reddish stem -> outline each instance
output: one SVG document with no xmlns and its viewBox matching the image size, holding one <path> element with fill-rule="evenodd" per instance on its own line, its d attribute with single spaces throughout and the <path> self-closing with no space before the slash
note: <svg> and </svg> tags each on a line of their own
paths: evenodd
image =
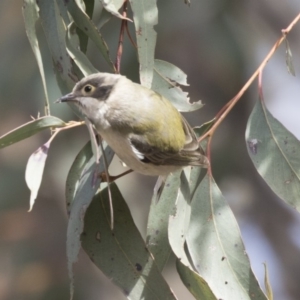
<svg viewBox="0 0 300 300">
<path fill-rule="evenodd" d="M 118 73 L 120 73 L 121 61 L 123 50 L 124 31 L 127 26 L 127 21 L 126 19 L 122 19 L 121 24 L 119 39 L 118 45 L 117 54 L 115 65 L 116 71 Z M 123 9 L 122 16 L 125 18 L 127 18 L 127 0 L 125 0 L 123 5 Z"/>
<path fill-rule="evenodd" d="M 290 24 L 287 28 L 282 30 L 282 37 L 278 39 L 268 54 L 262 62 L 258 68 L 249 79 L 238 93 L 229 102 L 225 104 L 217 114 L 215 118 L 217 120 L 214 124 L 204 135 L 199 138 L 199 142 L 203 141 L 204 139 L 208 137 L 208 140 L 206 149 L 206 153 L 209 160 L 211 163 L 211 143 L 214 132 L 229 113 L 235 105 L 240 99 L 244 93 L 259 75 L 259 92 L 262 97 L 262 72 L 264 68 L 269 60 L 271 58 L 278 48 L 286 38 L 286 36 L 293 28 L 300 19 L 300 14 L 298 14 L 294 20 Z M 210 176 L 212 175 L 211 164 L 208 168 L 208 173 Z"/>
</svg>

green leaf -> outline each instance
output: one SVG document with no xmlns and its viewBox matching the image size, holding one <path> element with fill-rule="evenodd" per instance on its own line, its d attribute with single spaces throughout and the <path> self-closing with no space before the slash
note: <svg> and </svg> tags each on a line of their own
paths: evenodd
<svg viewBox="0 0 300 300">
<path fill-rule="evenodd" d="M 66 30 L 65 25 L 60 14 L 64 14 L 61 11 L 62 8 L 67 9 L 63 6 L 58 7 L 58 6 L 56 1 L 41 0 L 37 2 L 40 9 L 40 16 L 42 25 L 48 44 L 52 57 L 54 69 L 57 77 L 57 81 L 63 94 L 68 93 L 72 89 L 74 85 L 83 75 L 77 73 L 74 67 L 72 60 L 67 52 L 65 40 Z"/>
<path fill-rule="evenodd" d="M 106 10 L 104 9 L 103 8 L 100 16 L 100 19 L 98 21 L 97 26 L 100 30 L 106 23 L 112 19 L 112 15 Z"/>
<path fill-rule="evenodd" d="M 73 199 L 69 198 L 67 200 L 70 205 L 70 211 L 67 232 L 67 252 L 69 276 L 71 280 L 71 294 L 72 296 L 73 276 L 73 265 L 77 260 L 78 254 L 81 246 L 80 239 L 80 235 L 83 230 L 83 220 L 86 210 L 89 206 L 100 185 L 101 181 L 98 175 L 104 171 L 103 157 L 101 157 L 99 165 L 95 163 L 95 158 L 93 155 L 88 161 L 86 157 L 83 161 L 87 161 L 84 167 L 79 162 L 73 163 L 76 165 L 71 168 L 72 173 L 67 176 L 73 180 L 67 182 L 70 184 L 72 183 L 76 186 L 67 186 L 74 196 Z M 113 157 L 114 153 L 108 145 L 105 149 L 106 158 L 109 164 Z M 82 151 L 86 152 L 78 155 L 82 156 L 88 156 L 88 150 L 85 147 Z M 79 169 L 82 169 L 81 173 L 79 173 Z M 78 176 L 77 181 L 76 180 L 75 176 Z"/>
<path fill-rule="evenodd" d="M 294 65 L 293 63 L 292 52 L 290 48 L 290 47 L 287 37 L 285 36 L 286 53 L 286 63 L 287 69 L 290 74 L 294 76 L 296 76 Z"/>
<path fill-rule="evenodd" d="M 52 138 L 50 138 L 50 140 L 35 151 L 32 154 L 29 158 L 27 164 L 25 174 L 25 180 L 27 185 L 31 192 L 30 197 L 30 206 L 29 211 L 31 211 L 35 202 L 40 186 L 41 183 L 44 170 L 45 163 L 48 155 L 48 152 Z"/>
<path fill-rule="evenodd" d="M 201 277 L 206 281 L 217 298 L 234 300 L 247 299 L 266 300 L 266 297 L 260 288 L 258 283 L 251 269 L 249 260 L 243 244 L 238 226 L 233 214 L 213 179 L 207 174 L 196 190 L 192 199 L 190 224 L 187 235 L 187 245 L 194 266 Z"/>
<path fill-rule="evenodd" d="M 76 31 L 80 41 L 80 50 L 84 53 L 88 52 L 87 51 L 88 43 L 89 39 L 85 32 L 80 29 L 77 26 Z M 92 19 L 94 8 L 94 0 L 84 0 L 86 14 L 88 15 L 90 19 Z M 100 7 L 97 12 L 100 14 L 101 12 L 102 7 Z"/>
<path fill-rule="evenodd" d="M 93 156 L 93 153 L 91 147 L 91 142 L 89 141 L 81 150 L 77 155 L 69 171 L 66 182 L 66 201 L 68 213 L 70 213 L 70 207 L 75 197 L 78 188 L 79 180 L 81 176 L 83 169 L 88 162 Z"/>
<path fill-rule="evenodd" d="M 190 203 L 190 199 L 186 199 L 180 191 L 176 198 L 175 209 L 174 208 L 172 214 L 173 215 L 169 214 L 168 231 L 168 239 L 172 249 L 175 255 L 181 262 L 187 266 L 191 266 L 189 262 L 184 249 L 184 243 L 185 245 L 187 231 L 189 226 L 191 210 Z"/>
<path fill-rule="evenodd" d="M 270 282 L 268 268 L 267 269 L 267 265 L 266 263 L 262 264 L 264 265 L 265 272 L 264 281 L 266 291 L 268 299 L 268 300 L 272 300 L 274 299 L 273 294 L 272 287 Z"/>
<path fill-rule="evenodd" d="M 193 295 L 194 296 L 196 300 L 218 300 L 211 290 L 209 286 L 206 281 L 202 278 L 194 271 L 189 267 L 185 265 L 179 260 L 176 261 L 177 270 L 183 283 Z M 222 299 L 224 298 L 219 298 Z"/>
<path fill-rule="evenodd" d="M 51 116 L 46 116 L 41 118 L 33 120 L 18 127 L 14 129 L 0 137 L 0 149 L 8 146 L 25 139 L 45 129 L 51 128 L 62 127 L 66 126 L 66 123 L 58 118 Z"/>
<path fill-rule="evenodd" d="M 158 12 L 156 4 L 156 0 L 129 0 L 133 12 L 133 16 L 136 33 L 137 46 L 138 50 L 138 55 L 140 67 L 140 81 L 142 85 L 146 87 L 151 88 L 153 77 L 154 61 L 154 57 L 156 41 L 156 37 L 157 35 L 153 27 L 158 23 Z"/>
<path fill-rule="evenodd" d="M 152 198 L 149 215 L 148 214 L 147 233 L 147 237 L 146 239 L 148 247 L 150 251 L 153 255 L 155 259 L 157 266 L 159 270 L 163 270 L 164 267 L 171 253 L 171 250 L 168 239 L 168 228 L 169 216 L 173 213 L 174 207 L 175 202 L 178 195 L 178 191 L 180 186 L 180 175 L 181 171 L 177 171 L 169 175 L 165 183 L 163 191 L 158 201 L 155 194 Z"/>
<path fill-rule="evenodd" d="M 155 59 L 154 64 L 154 68 L 153 79 L 151 89 L 159 93 L 172 102 L 173 105 L 180 111 L 188 112 L 189 111 L 194 111 L 200 109 L 203 105 L 200 101 L 192 103 L 189 102 L 188 92 L 183 92 L 180 86 L 181 85 L 187 86 L 187 77 L 185 73 L 180 69 L 174 65 L 165 61 Z"/>
<path fill-rule="evenodd" d="M 124 2 L 124 0 L 100 0 L 100 1 L 105 9 L 106 10 L 116 17 L 122 19 L 128 20 L 131 21 L 131 20 L 122 16 L 118 11 L 122 6 Z"/>
<path fill-rule="evenodd" d="M 86 8 L 86 12 L 90 19 L 92 19 L 94 8 L 94 4 L 95 6 L 94 0 L 84 0 L 85 6 Z"/>
<path fill-rule="evenodd" d="M 95 196 L 85 215 L 84 231 L 81 236 L 82 246 L 92 260 L 107 277 L 111 278 L 114 283 L 120 287 L 128 299 L 136 300 L 145 299 L 159 299 L 163 300 L 176 299 L 157 267 L 140 234 L 134 223 L 127 205 L 116 185 L 112 183 L 111 188 L 115 218 L 114 231 L 110 230 L 109 209 L 109 202 L 107 189 L 103 190 Z"/>
<path fill-rule="evenodd" d="M 246 141 L 249 154 L 258 172 L 270 187 L 277 195 L 296 209 L 300 210 L 300 200 L 299 196 L 300 192 L 300 143 L 293 134 L 288 131 L 280 122 L 273 117 L 267 109 L 262 101 L 258 101 L 255 106 L 249 118 L 246 131 Z"/>
<path fill-rule="evenodd" d="M 46 115 L 50 114 L 49 103 L 47 88 L 44 69 L 42 57 L 40 50 L 39 44 L 36 31 L 36 22 L 38 21 L 39 17 L 38 11 L 38 7 L 35 0 L 24 0 L 23 5 L 23 14 L 25 25 L 25 30 L 33 52 L 37 61 L 42 81 L 46 100 L 45 103 L 45 113 Z"/>
<path fill-rule="evenodd" d="M 184 188 L 189 189 L 189 184 L 187 181 L 186 176 L 191 176 L 190 168 L 185 168 L 184 172 L 181 173 L 181 188 L 175 204 L 176 208 L 173 213 L 169 218 L 168 237 L 172 250 L 177 258 L 176 264 L 178 272 L 183 282 L 196 299 L 211 299 L 216 300 L 216 299 L 205 280 L 196 273 L 191 265 L 187 254 L 187 250 L 185 246 L 187 233 L 189 226 L 191 212 L 190 199 L 190 191 L 186 192 Z"/>
<path fill-rule="evenodd" d="M 69 54 L 84 75 L 85 76 L 87 76 L 94 73 L 98 73 L 99 72 L 92 64 L 87 57 L 83 52 L 79 50 L 79 40 L 76 29 L 77 28 L 74 22 L 71 22 L 67 29 L 66 42 L 67 49 Z"/>
<path fill-rule="evenodd" d="M 200 126 L 198 126 L 193 128 L 196 133 L 196 134 L 198 138 L 205 134 L 215 123 L 216 119 L 215 118 L 211 120 L 205 123 L 204 123 Z"/>
<path fill-rule="evenodd" d="M 109 53 L 108 48 L 102 36 L 97 28 L 93 22 L 83 9 L 79 6 L 75 0 L 69 0 L 67 6 L 68 10 L 72 16 L 77 26 L 93 41 L 108 64 L 111 68 L 111 69 L 115 71 L 115 69 L 114 65 L 111 60 L 108 53 Z"/>
</svg>

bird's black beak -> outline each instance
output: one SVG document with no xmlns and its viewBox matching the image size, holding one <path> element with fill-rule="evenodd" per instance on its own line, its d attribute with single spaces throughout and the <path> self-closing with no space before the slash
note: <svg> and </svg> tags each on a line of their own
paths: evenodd
<svg viewBox="0 0 300 300">
<path fill-rule="evenodd" d="M 76 96 L 72 93 L 68 93 L 70 94 L 67 94 L 56 100 L 55 103 L 70 102 L 76 102 L 77 100 L 76 101 Z"/>
</svg>

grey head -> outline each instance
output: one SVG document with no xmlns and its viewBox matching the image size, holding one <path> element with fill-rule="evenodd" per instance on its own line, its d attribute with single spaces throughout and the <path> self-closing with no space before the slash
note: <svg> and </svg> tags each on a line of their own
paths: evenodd
<svg viewBox="0 0 300 300">
<path fill-rule="evenodd" d="M 101 108 L 104 104 L 105 100 L 107 100 L 119 81 L 124 78 L 124 76 L 108 73 L 97 73 L 88 76 L 80 80 L 74 87 L 71 93 L 61 97 L 57 101 L 58 103 L 65 102 L 71 102 L 77 106 L 83 114 L 87 117 L 93 122 L 96 117 L 97 119 L 97 113 Z"/>
<path fill-rule="evenodd" d="M 96 73 L 83 78 L 75 85 L 71 93 L 64 96 L 57 100 L 57 102 L 78 102 L 81 98 L 86 97 L 90 97 L 95 98 L 101 100 L 106 100 L 109 96 L 112 90 L 116 84 L 122 77 L 121 75 L 106 73 Z"/>
</svg>

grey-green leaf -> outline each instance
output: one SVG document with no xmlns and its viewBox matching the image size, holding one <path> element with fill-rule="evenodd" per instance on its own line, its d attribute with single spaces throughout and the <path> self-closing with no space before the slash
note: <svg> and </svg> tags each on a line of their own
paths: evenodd
<svg viewBox="0 0 300 300">
<path fill-rule="evenodd" d="M 26 183 L 31 192 L 30 197 L 30 206 L 29 211 L 31 211 L 35 202 L 40 186 L 41 183 L 44 170 L 45 163 L 46 161 L 51 140 L 50 140 L 35 151 L 32 154 L 29 158 L 27 164 L 25 173 L 25 177 Z"/>
<path fill-rule="evenodd" d="M 286 63 L 287 69 L 290 74 L 294 76 L 296 76 L 295 70 L 293 62 L 292 53 L 287 37 L 285 36 L 286 53 Z"/>
<path fill-rule="evenodd" d="M 161 270 L 163 269 L 171 253 L 171 250 L 168 239 L 168 228 L 169 216 L 174 213 L 174 206 L 178 193 L 180 185 L 180 171 L 174 173 L 169 175 L 167 179 L 162 193 L 158 201 L 156 195 L 152 198 L 149 215 L 148 214 L 147 233 L 147 244 L 150 251 L 153 255 L 155 259 L 158 269 Z"/>
<path fill-rule="evenodd" d="M 35 0 L 24 0 L 23 5 L 23 14 L 25 25 L 26 33 L 37 62 L 42 80 L 45 96 L 46 99 L 45 104 L 45 112 L 47 116 L 50 113 L 48 95 L 43 62 L 41 54 L 38 40 L 36 32 L 36 22 L 38 21 L 39 17 L 38 11 L 38 7 Z"/>
<path fill-rule="evenodd" d="M 83 52 L 79 50 L 79 39 L 77 34 L 76 29 L 77 28 L 74 22 L 71 22 L 67 29 L 66 40 L 66 44 L 69 55 L 70 55 L 76 64 L 84 75 L 85 76 L 87 76 L 94 73 L 98 73 L 99 72 L 92 64 L 87 57 Z"/>
<path fill-rule="evenodd" d="M 154 63 L 154 68 L 153 79 L 151 89 L 159 93 L 172 102 L 173 105 L 180 111 L 186 112 L 200 109 L 203 105 L 201 101 L 190 103 L 189 101 L 188 92 L 183 92 L 180 86 L 181 85 L 187 86 L 187 75 L 180 69 L 174 65 L 165 61 L 155 59 Z"/>
<path fill-rule="evenodd" d="M 157 35 L 153 27 L 158 23 L 158 12 L 156 2 L 156 0 L 129 0 L 133 12 L 133 16 L 136 34 L 137 45 L 138 49 L 138 55 L 140 67 L 140 81 L 142 85 L 151 88 L 153 77 L 154 61 L 154 57 L 156 42 L 156 37 Z"/>
<path fill-rule="evenodd" d="M 188 193 L 183 191 L 185 186 L 188 190 L 190 188 L 185 176 L 192 176 L 189 167 L 184 170 L 181 174 L 181 188 L 175 204 L 176 208 L 173 213 L 169 218 L 168 237 L 172 250 L 177 258 L 176 264 L 178 272 L 184 284 L 195 297 L 195 298 L 200 300 L 205 299 L 205 300 L 209 299 L 216 300 L 216 299 L 208 285 L 203 278 L 200 277 L 193 269 L 189 260 L 190 255 L 186 253 L 188 250 L 185 246 L 187 233 L 188 231 L 191 213 L 190 198 L 190 192 Z"/>
<path fill-rule="evenodd" d="M 281 198 L 299 211 L 300 207 L 300 150 L 300 141 L 291 133 L 277 120 L 269 112 L 262 101 L 258 101 L 255 106 L 249 118 L 246 131 L 246 140 L 248 152 L 258 172 L 274 192 Z"/>
<path fill-rule="evenodd" d="M 73 284 L 73 265 L 77 260 L 78 254 L 81 246 L 80 239 L 80 235 L 83 230 L 83 221 L 86 210 L 90 204 L 100 185 L 101 181 L 98 175 L 104 171 L 103 157 L 101 157 L 99 165 L 96 164 L 94 155 L 87 162 L 87 157 L 82 159 L 87 163 L 83 167 L 82 163 L 76 162 L 76 166 L 71 167 L 72 174 L 68 174 L 68 178 L 74 177 L 68 184 L 72 183 L 76 186 L 67 185 L 71 192 L 67 201 L 70 203 L 69 210 L 70 211 L 67 232 L 67 252 L 69 275 L 71 282 L 71 287 Z M 106 158 L 109 164 L 113 157 L 114 153 L 108 145 L 105 149 Z M 80 156 L 89 156 L 89 150 L 84 147 L 83 152 Z M 78 176 L 78 181 L 74 180 L 76 176 Z M 82 169 L 81 173 L 79 175 L 79 169 Z M 71 195 L 75 195 L 72 200 Z M 71 295 L 72 293 L 72 287 L 71 289 Z"/>
<path fill-rule="evenodd" d="M 40 16 L 42 25 L 48 44 L 52 57 L 54 69 L 57 77 L 57 81 L 63 94 L 67 93 L 72 89 L 74 85 L 82 76 L 81 74 L 77 73 L 74 68 L 74 64 L 71 58 L 67 52 L 65 40 L 66 28 L 62 18 L 60 14 L 65 14 L 60 10 L 67 8 L 63 6 L 58 7 L 58 6 L 56 1 L 41 0 L 37 2 L 40 9 Z"/>
<path fill-rule="evenodd" d="M 187 235 L 187 245 L 194 266 L 201 277 L 207 282 L 217 299 L 244 300 L 256 299 L 257 300 L 267 300 L 257 281 L 251 269 L 249 260 L 243 244 L 238 226 L 233 214 L 212 177 L 207 174 L 196 190 L 192 199 L 190 224 Z"/>
<path fill-rule="evenodd" d="M 82 8 L 78 6 L 77 2 L 74 0 L 69 0 L 67 6 L 68 10 L 72 16 L 77 26 L 93 41 L 112 70 L 115 70 L 114 65 L 111 60 L 109 56 L 109 53 L 108 48 L 102 36 L 97 28 L 93 22 L 87 14 Z"/>
<path fill-rule="evenodd" d="M 169 216 L 168 233 L 168 239 L 172 249 L 175 255 L 181 262 L 187 266 L 191 266 L 189 262 L 184 249 L 184 245 L 186 240 L 186 235 L 188 230 L 190 219 L 191 210 L 190 203 L 190 199 L 186 199 L 180 191 L 176 200 L 175 207 L 173 210 L 172 215 Z"/>
<path fill-rule="evenodd" d="M 66 196 L 66 202 L 68 213 L 70 213 L 70 207 L 75 197 L 77 190 L 79 182 L 83 169 L 89 160 L 92 158 L 93 154 L 91 147 L 91 142 L 89 141 L 81 150 L 77 155 L 69 171 L 66 182 L 66 190 L 65 188 Z"/>
<path fill-rule="evenodd" d="M 274 299 L 273 294 L 273 292 L 269 277 L 269 273 L 268 270 L 267 265 L 268 264 L 264 263 L 264 269 L 265 273 L 264 280 L 265 287 L 268 299 L 268 300 L 272 300 Z"/>
<path fill-rule="evenodd" d="M 62 127 L 66 126 L 66 123 L 60 119 L 52 116 L 46 116 L 41 118 L 33 120 L 18 127 L 14 129 L 0 137 L 0 149 L 8 146 L 15 143 L 27 138 L 45 129 L 51 128 Z"/>
<path fill-rule="evenodd" d="M 131 20 L 129 19 L 124 17 L 120 14 L 118 10 L 120 9 L 124 2 L 124 0 L 100 0 L 100 1 L 105 9 L 113 15 L 118 18 L 122 19 Z"/>
<path fill-rule="evenodd" d="M 212 291 L 207 283 L 203 278 L 199 276 L 199 274 L 194 271 L 189 267 L 184 264 L 179 260 L 177 260 L 176 263 L 177 270 L 183 283 L 193 295 L 194 296 L 196 300 L 218 300 Z M 222 299 L 224 298 L 219 298 Z"/>
<path fill-rule="evenodd" d="M 86 211 L 84 227 L 84 231 L 81 236 L 82 246 L 92 260 L 106 276 L 112 279 L 115 284 L 119 286 L 128 299 L 135 300 L 143 299 L 148 300 L 157 299 L 166 300 L 177 299 L 173 293 L 159 271 L 139 232 L 134 223 L 127 205 L 115 183 L 111 185 L 115 221 L 113 233 L 110 228 L 109 211 L 109 202 L 107 189 L 103 190 L 95 196 L 90 206 Z"/>
</svg>

